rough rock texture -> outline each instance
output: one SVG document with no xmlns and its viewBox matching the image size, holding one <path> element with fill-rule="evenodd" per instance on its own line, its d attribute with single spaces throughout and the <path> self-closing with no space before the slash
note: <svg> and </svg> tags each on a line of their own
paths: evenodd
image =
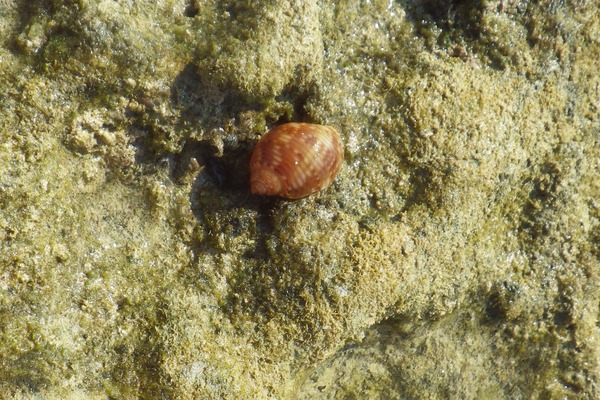
<svg viewBox="0 0 600 400">
<path fill-rule="evenodd" d="M 336 1 L 226 1 L 0 0 L 0 398 L 165 398 L 182 399 L 219 398 L 386 398 L 600 398 L 600 18 L 596 1 Z M 332 187 L 296 203 L 249 195 L 247 165 L 252 147 L 267 128 L 291 120 L 335 125 L 345 139 L 346 164 Z"/>
</svg>

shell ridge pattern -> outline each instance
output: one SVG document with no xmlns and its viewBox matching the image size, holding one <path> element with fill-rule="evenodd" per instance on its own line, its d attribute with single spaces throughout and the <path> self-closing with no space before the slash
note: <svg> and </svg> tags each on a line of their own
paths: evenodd
<svg viewBox="0 0 600 400">
<path fill-rule="evenodd" d="M 251 157 L 250 167 L 252 192 L 259 194 L 271 194 L 292 199 L 297 199 L 305 197 L 326 187 L 331 183 L 340 169 L 343 159 L 343 148 L 340 136 L 334 128 L 328 126 L 304 123 L 287 123 L 273 128 L 258 142 Z M 260 171 L 265 169 L 269 170 L 278 177 L 281 183 L 281 187 L 275 187 L 273 182 L 260 181 L 263 175 Z M 269 190 L 264 190 L 265 186 L 269 186 Z"/>
</svg>

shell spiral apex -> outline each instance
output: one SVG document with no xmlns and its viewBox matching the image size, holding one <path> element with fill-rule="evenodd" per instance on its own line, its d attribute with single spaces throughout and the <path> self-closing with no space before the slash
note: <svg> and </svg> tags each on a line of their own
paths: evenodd
<svg viewBox="0 0 600 400">
<path fill-rule="evenodd" d="M 304 123 L 287 123 L 275 127 L 265 134 L 258 142 L 252 154 L 250 162 L 250 184 L 252 193 L 262 195 L 274 195 L 292 199 L 297 199 L 305 197 L 327 187 L 334 179 L 341 168 L 344 155 L 343 145 L 339 134 L 332 126 Z"/>
</svg>

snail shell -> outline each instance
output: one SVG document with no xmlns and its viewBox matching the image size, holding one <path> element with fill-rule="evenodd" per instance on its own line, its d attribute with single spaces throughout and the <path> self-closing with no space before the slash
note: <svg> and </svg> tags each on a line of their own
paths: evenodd
<svg viewBox="0 0 600 400">
<path fill-rule="evenodd" d="M 326 187 L 331 183 L 341 168 L 344 154 L 343 147 L 339 133 L 333 128 L 329 126 L 305 123 L 287 123 L 275 127 L 265 134 L 257 144 L 251 157 L 250 166 L 250 184 L 252 193 L 262 195 L 274 195 L 292 199 L 297 199 L 305 197 Z"/>
</svg>

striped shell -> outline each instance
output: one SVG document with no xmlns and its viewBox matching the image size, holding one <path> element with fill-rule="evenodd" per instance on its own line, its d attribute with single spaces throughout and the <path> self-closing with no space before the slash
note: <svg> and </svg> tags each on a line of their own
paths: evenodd
<svg viewBox="0 0 600 400">
<path fill-rule="evenodd" d="M 251 157 L 250 166 L 250 184 L 252 193 L 262 195 L 273 195 L 293 199 L 303 198 L 328 186 L 333 180 L 341 168 L 343 159 L 343 148 L 340 136 L 336 130 L 329 126 L 304 123 L 288 123 L 275 127 L 265 134 L 257 144 Z"/>
</svg>

